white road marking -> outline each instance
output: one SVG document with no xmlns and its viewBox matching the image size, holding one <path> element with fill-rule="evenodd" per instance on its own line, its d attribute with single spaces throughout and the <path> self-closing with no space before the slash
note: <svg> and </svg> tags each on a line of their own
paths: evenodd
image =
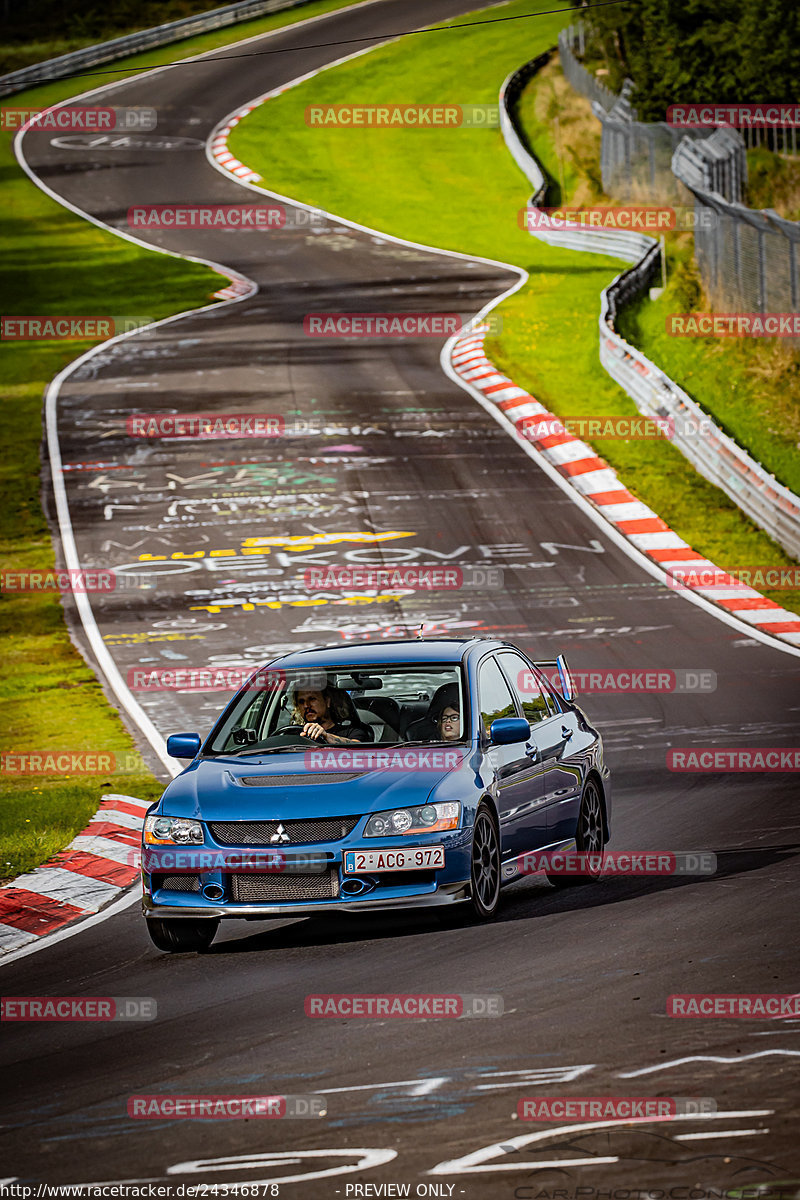
<svg viewBox="0 0 800 1200">
<path fill-rule="evenodd" d="M 579 1134 L 595 1130 L 633 1127 L 642 1125 L 663 1124 L 648 1118 L 634 1118 L 625 1120 L 587 1122 L 534 1132 L 489 1145 L 460 1158 L 440 1163 L 426 1173 L 433 1175 L 462 1174 L 499 1171 L 521 1171 L 546 1170 L 558 1165 L 590 1165 L 619 1162 L 619 1157 L 595 1158 L 557 1162 L 545 1159 L 539 1160 L 516 1159 L 510 1162 L 497 1161 L 501 1155 L 509 1155 L 529 1145 L 546 1143 L 552 1139 L 575 1133 Z M 743 1110 L 737 1111 L 698 1114 L 673 1118 L 673 1121 L 728 1119 L 732 1117 L 749 1117 L 773 1114 L 773 1110 Z"/>
<path fill-rule="evenodd" d="M 296 1164 L 308 1159 L 361 1156 L 357 1162 L 323 1170 L 291 1175 L 247 1180 L 248 1187 L 328 1178 L 369 1169 L 386 1164 L 397 1157 L 398 1152 L 393 1149 L 363 1148 L 349 1149 L 303 1150 L 296 1152 L 271 1152 L 213 1159 L 205 1159 L 182 1162 L 168 1168 L 167 1175 L 200 1174 L 212 1171 L 230 1171 Z"/>
<path fill-rule="evenodd" d="M 800 1051 L 784 1049 L 775 1049 L 728 1057 L 724 1056 L 706 1055 L 689 1056 L 628 1072 L 619 1072 L 617 1078 L 636 1078 L 690 1063 L 703 1062 L 713 1062 L 722 1064 L 739 1063 L 773 1055 L 792 1056 L 800 1057 Z"/>
<path fill-rule="evenodd" d="M 416 1096 L 427 1095 L 434 1091 L 442 1084 L 450 1081 L 450 1077 L 443 1076 L 426 1079 L 422 1079 L 355 1085 L 333 1088 L 326 1087 L 314 1090 L 311 1094 L 326 1094 L 353 1092 L 368 1090 L 381 1090 L 389 1088 L 409 1087 L 409 1095 Z"/>
<path fill-rule="evenodd" d="M 675 1135 L 674 1140 L 685 1141 L 705 1140 L 723 1138 L 740 1137 L 763 1134 L 766 1134 L 770 1132 L 768 1128 L 762 1129 L 732 1130 L 717 1130 L 709 1132 L 704 1132 Z"/>
<path fill-rule="evenodd" d="M 493 1078 L 501 1076 L 515 1076 L 503 1082 L 483 1084 L 478 1084 L 474 1090 L 478 1091 L 502 1089 L 513 1087 L 543 1085 L 549 1083 L 571 1082 L 595 1068 L 595 1063 L 574 1066 L 545 1068 L 534 1068 L 517 1071 L 501 1071 L 488 1073 L 486 1077 Z"/>
</svg>

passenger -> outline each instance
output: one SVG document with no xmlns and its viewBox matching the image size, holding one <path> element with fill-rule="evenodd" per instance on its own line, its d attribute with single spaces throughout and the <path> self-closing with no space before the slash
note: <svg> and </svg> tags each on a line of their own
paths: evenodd
<svg viewBox="0 0 800 1200">
<path fill-rule="evenodd" d="M 439 738 L 444 741 L 458 741 L 461 736 L 461 731 L 460 716 L 459 712 L 452 707 L 448 705 L 442 712 L 439 718 L 438 729 Z"/>
<path fill-rule="evenodd" d="M 348 697 L 341 689 L 328 685 L 321 690 L 301 688 L 296 692 L 292 717 L 293 724 L 302 725 L 302 735 L 332 745 L 345 745 L 370 741 L 371 732 L 364 726 L 352 723 L 348 707 Z"/>
<path fill-rule="evenodd" d="M 448 741 L 458 741 L 461 737 L 461 722 L 459 704 L 458 687 L 455 683 L 441 687 L 434 698 L 433 710 L 430 715 L 435 724 L 436 734 L 439 740 Z"/>
</svg>

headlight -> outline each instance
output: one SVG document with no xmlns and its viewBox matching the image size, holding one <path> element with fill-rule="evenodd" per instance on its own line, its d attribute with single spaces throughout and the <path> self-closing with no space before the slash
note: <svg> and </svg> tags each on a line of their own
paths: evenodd
<svg viewBox="0 0 800 1200">
<path fill-rule="evenodd" d="M 369 818 L 365 830 L 365 837 L 385 837 L 400 834 L 416 834 L 454 829 L 458 828 L 460 816 L 460 802 L 446 802 L 386 811 L 374 814 Z"/>
<path fill-rule="evenodd" d="M 201 823 L 193 819 L 150 815 L 146 817 L 144 829 L 144 843 L 148 845 L 191 844 L 202 844 L 204 840 L 204 831 Z"/>
</svg>

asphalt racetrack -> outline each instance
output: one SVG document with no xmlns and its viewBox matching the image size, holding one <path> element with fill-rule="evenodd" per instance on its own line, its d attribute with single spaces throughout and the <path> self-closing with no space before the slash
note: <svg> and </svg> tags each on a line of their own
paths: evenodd
<svg viewBox="0 0 800 1200">
<path fill-rule="evenodd" d="M 77 558 L 84 567 L 129 567 L 143 586 L 90 598 L 93 620 L 121 677 L 138 667 L 252 667 L 286 649 L 362 639 L 481 632 L 512 640 L 538 659 L 565 652 L 573 668 L 691 669 L 716 673 L 714 692 L 585 696 L 581 703 L 602 731 L 614 777 L 613 849 L 713 850 L 720 866 L 713 877 L 608 879 L 561 893 L 528 879 L 509 888 L 497 923 L 471 927 L 427 914 L 223 924 L 208 955 L 164 956 L 151 945 L 137 905 L 3 967 L 3 995 L 152 996 L 159 1007 L 154 1023 L 6 1023 L 2 1041 L 2 1176 L 28 1185 L 142 1181 L 177 1188 L 259 1182 L 259 1195 L 324 1197 L 403 1194 L 355 1187 L 409 1184 L 411 1195 L 483 1197 L 594 1196 L 606 1189 L 732 1189 L 800 1178 L 796 1114 L 800 1026 L 796 1020 L 669 1020 L 665 1001 L 671 993 L 788 993 L 797 991 L 797 790 L 790 774 L 676 774 L 665 765 L 671 746 L 792 746 L 798 737 L 798 659 L 701 610 L 648 575 L 549 479 L 490 415 L 441 371 L 441 339 L 313 339 L 302 332 L 308 312 L 475 312 L 518 278 L 504 267 L 404 246 L 333 220 L 310 232 L 147 231 L 141 241 L 225 265 L 258 285 L 254 295 L 144 331 L 96 354 L 65 378 L 57 402 L 57 438 Z M 209 165 L 203 144 L 222 117 L 274 87 L 362 47 L 349 39 L 421 26 L 474 8 L 475 0 L 385 0 L 268 38 L 287 53 L 234 59 L 235 49 L 106 89 L 91 102 L 155 106 L 159 129 L 131 149 L 91 141 L 58 146 L 52 134 L 31 130 L 22 141 L 29 168 L 56 196 L 108 225 L 125 230 L 127 208 L 137 204 L 236 204 L 258 199 Z M 383 560 L 503 568 L 503 584 L 358 606 L 303 606 L 302 571 L 311 565 L 375 560 L 375 548 L 350 538 L 326 546 L 320 534 L 407 533 L 381 542 Z M 501 993 L 505 1012 L 499 1020 L 310 1020 L 303 1012 L 307 993 Z M 717 1114 L 635 1125 L 532 1124 L 514 1116 L 520 1097 L 570 1095 L 712 1097 Z M 328 1114 L 320 1119 L 199 1121 L 130 1119 L 129 1095 L 158 1094 L 323 1094 Z M 127 436 L 129 413 L 277 413 L 309 423 L 279 441 L 151 441 Z M 208 729 L 227 693 L 135 691 L 131 694 L 158 733 Z M 179 151 L 148 149 L 148 137 L 198 139 Z M 74 611 L 73 633 L 91 662 L 98 656 Z M 142 752 L 166 780 L 166 770 L 141 734 Z M 47 483 L 51 514 L 58 480 Z"/>
</svg>

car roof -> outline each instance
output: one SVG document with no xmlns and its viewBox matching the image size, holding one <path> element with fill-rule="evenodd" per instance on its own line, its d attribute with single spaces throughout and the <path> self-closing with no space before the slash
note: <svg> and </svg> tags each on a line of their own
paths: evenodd
<svg viewBox="0 0 800 1200">
<path fill-rule="evenodd" d="M 459 663 L 469 649 L 475 646 L 489 649 L 505 645 L 497 639 L 473 638 L 462 639 L 409 639 L 354 643 L 340 643 L 333 646 L 320 647 L 290 653 L 273 660 L 271 665 L 279 664 L 286 668 L 315 666 L 322 667 L 353 666 L 376 664 Z"/>
</svg>

